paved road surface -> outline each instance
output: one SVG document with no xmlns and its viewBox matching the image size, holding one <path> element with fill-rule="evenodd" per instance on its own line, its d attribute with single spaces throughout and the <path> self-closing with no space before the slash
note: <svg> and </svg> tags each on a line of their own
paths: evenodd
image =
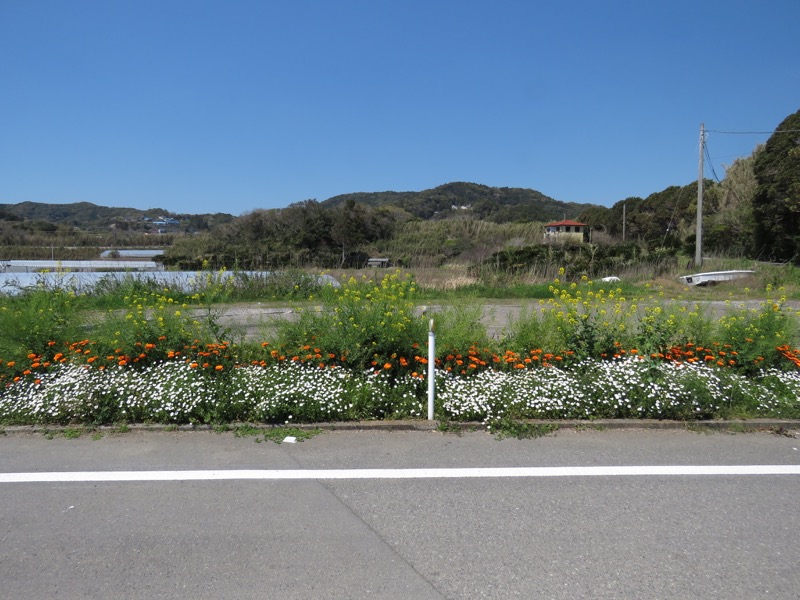
<svg viewBox="0 0 800 600">
<path fill-rule="evenodd" d="M 453 598 L 725 598 L 800 599 L 800 475 L 635 475 L 559 477 L 497 477 L 393 479 L 391 469 L 406 468 L 716 465 L 800 465 L 800 439 L 767 434 L 697 434 L 688 431 L 566 431 L 538 440 L 496 440 L 484 432 L 456 435 L 433 432 L 328 432 L 302 443 L 281 445 L 209 432 L 130 433 L 94 439 L 46 439 L 39 435 L 0 436 L 0 473 L 115 471 L 377 469 L 385 476 L 361 479 L 163 481 L 0 483 L 0 586 L 2 598 L 237 598 Z"/>
</svg>

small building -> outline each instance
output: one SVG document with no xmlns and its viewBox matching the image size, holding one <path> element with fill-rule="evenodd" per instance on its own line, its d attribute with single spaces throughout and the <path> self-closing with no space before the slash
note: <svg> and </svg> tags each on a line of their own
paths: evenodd
<svg viewBox="0 0 800 600">
<path fill-rule="evenodd" d="M 584 239 L 584 234 L 590 230 L 588 224 L 570 220 L 563 220 L 561 221 L 545 224 L 544 243 L 551 243 L 555 242 L 562 243 L 567 242 L 582 243 Z"/>
<path fill-rule="evenodd" d="M 385 268 L 390 266 L 390 259 L 386 258 L 369 258 L 366 263 L 366 268 Z"/>
</svg>

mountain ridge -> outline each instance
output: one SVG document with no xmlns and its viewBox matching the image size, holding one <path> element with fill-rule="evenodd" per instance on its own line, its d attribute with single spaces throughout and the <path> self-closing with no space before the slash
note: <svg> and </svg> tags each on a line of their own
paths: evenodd
<svg viewBox="0 0 800 600">
<path fill-rule="evenodd" d="M 335 208 L 346 203 L 364 204 L 374 208 L 383 208 L 402 211 L 412 218 L 427 220 L 467 217 L 502 223 L 507 222 L 559 220 L 565 218 L 575 219 L 583 212 L 599 205 L 559 201 L 530 188 L 496 187 L 467 182 L 450 182 L 426 190 L 409 191 L 357 192 L 334 196 L 319 203 L 325 208 Z M 59 225 L 106 227 L 118 221 L 139 220 L 146 218 L 170 217 L 186 220 L 193 216 L 213 216 L 209 213 L 190 214 L 178 213 L 159 208 L 108 207 L 84 201 L 72 203 L 49 203 L 26 201 L 13 204 L 0 204 L 0 220 L 15 220 L 44 221 Z M 226 213 L 213 213 L 224 221 L 237 218 Z"/>
</svg>

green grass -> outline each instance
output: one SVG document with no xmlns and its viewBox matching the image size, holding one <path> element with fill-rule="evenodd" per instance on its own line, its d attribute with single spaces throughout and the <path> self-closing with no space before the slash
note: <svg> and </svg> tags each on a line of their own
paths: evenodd
<svg viewBox="0 0 800 600">
<path fill-rule="evenodd" d="M 504 417 L 492 421 L 487 428 L 494 434 L 496 439 L 500 440 L 508 438 L 525 439 L 534 439 L 546 436 L 555 433 L 559 428 L 559 424 L 552 424 L 532 423 L 521 420 Z"/>
<path fill-rule="evenodd" d="M 233 430 L 234 437 L 253 437 L 256 443 L 271 441 L 275 443 L 281 443 L 288 437 L 294 437 L 297 442 L 305 441 L 314 437 L 323 431 L 318 428 L 312 428 L 310 429 L 287 426 L 270 427 L 264 427 L 247 424 L 237 426 Z"/>
</svg>

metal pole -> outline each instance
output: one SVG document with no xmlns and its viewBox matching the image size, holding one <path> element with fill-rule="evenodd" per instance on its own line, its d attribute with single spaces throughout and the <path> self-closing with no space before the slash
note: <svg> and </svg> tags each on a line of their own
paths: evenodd
<svg viewBox="0 0 800 600">
<path fill-rule="evenodd" d="M 699 154 L 698 181 L 697 204 L 696 227 L 695 267 L 702 267 L 702 229 L 703 207 L 703 189 L 704 167 L 704 145 L 705 135 L 704 124 L 701 122 L 700 131 Z"/>
<path fill-rule="evenodd" d="M 625 242 L 626 238 L 626 203 L 623 202 L 623 220 L 622 237 L 622 241 Z"/>
<path fill-rule="evenodd" d="M 435 375 L 435 344 L 434 321 L 432 318 L 429 323 L 428 350 L 428 369 L 427 373 L 428 381 L 428 421 L 434 420 Z"/>
</svg>

